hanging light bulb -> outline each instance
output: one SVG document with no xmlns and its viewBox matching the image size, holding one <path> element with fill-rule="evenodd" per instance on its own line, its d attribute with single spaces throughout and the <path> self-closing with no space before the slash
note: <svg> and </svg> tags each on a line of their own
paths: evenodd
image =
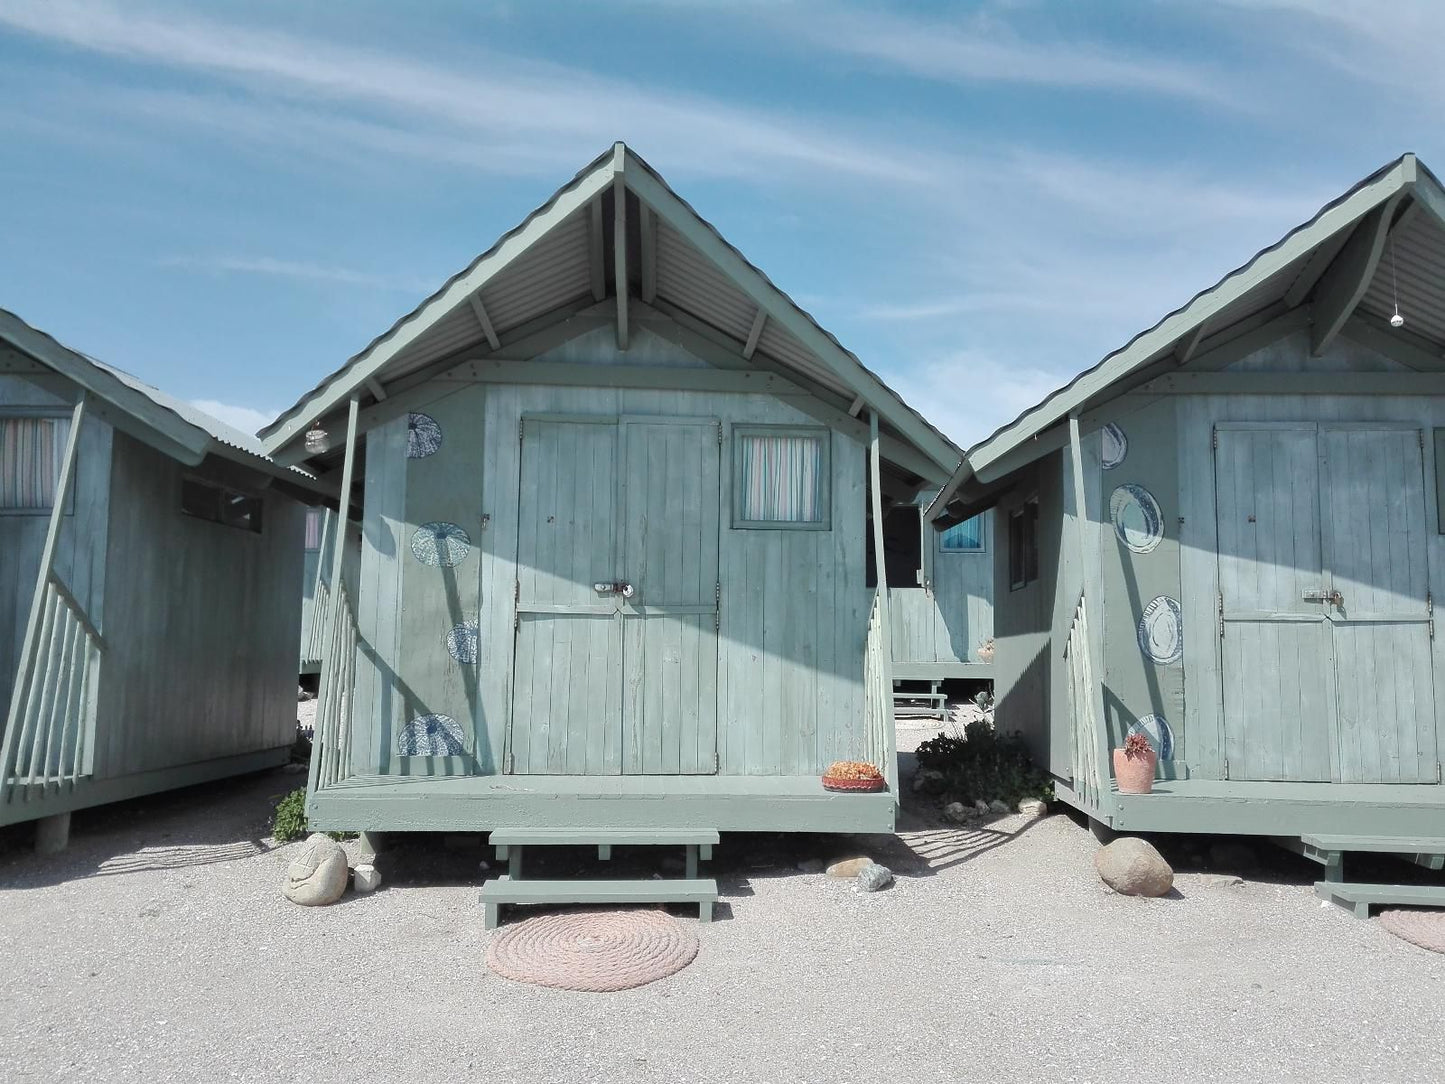
<svg viewBox="0 0 1445 1084">
<path fill-rule="evenodd" d="M 304 438 L 304 446 L 308 454 L 317 455 L 327 452 L 331 446 L 329 434 L 326 429 L 322 427 L 318 419 L 310 429 L 306 431 Z"/>
<path fill-rule="evenodd" d="M 1390 249 L 1392 276 L 1392 291 L 1394 307 L 1393 315 L 1389 319 L 1390 326 L 1395 329 L 1403 327 L 1405 320 L 1399 311 L 1398 300 L 1398 286 L 1393 237 L 1390 237 Z"/>
</svg>

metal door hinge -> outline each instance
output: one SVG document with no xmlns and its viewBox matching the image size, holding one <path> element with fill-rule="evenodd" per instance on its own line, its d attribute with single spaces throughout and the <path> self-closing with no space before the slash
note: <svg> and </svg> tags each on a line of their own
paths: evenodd
<svg viewBox="0 0 1445 1084">
<path fill-rule="evenodd" d="M 1218 632 L 1219 637 L 1223 638 L 1225 634 L 1224 607 L 1222 592 L 1217 595 Z"/>
<path fill-rule="evenodd" d="M 520 603 L 520 584 L 519 580 L 514 580 L 514 603 Z"/>
<path fill-rule="evenodd" d="M 720 631 L 720 611 L 721 589 L 720 581 L 715 586 L 715 631 Z"/>
<path fill-rule="evenodd" d="M 519 419 L 519 444 L 524 443 L 525 421 L 524 419 Z"/>
<path fill-rule="evenodd" d="M 1432 594 L 1427 591 L 1427 620 L 1429 638 L 1433 640 L 1435 629 L 1433 617 L 1433 603 Z"/>
<path fill-rule="evenodd" d="M 1437 778 L 1436 780 L 1437 784 L 1445 782 L 1445 770 L 1442 770 L 1442 763 L 1437 761 Z"/>
<path fill-rule="evenodd" d="M 515 774 L 515 757 L 514 753 L 509 751 L 507 755 L 506 766 L 506 774 Z"/>
<path fill-rule="evenodd" d="M 1212 448 L 1217 450 L 1218 446 L 1218 429 L 1216 427 L 1212 429 Z"/>
<path fill-rule="evenodd" d="M 1223 762 L 1223 776 L 1226 781 L 1230 778 L 1230 766 L 1228 758 L 1225 758 Z"/>
<path fill-rule="evenodd" d="M 720 753 L 715 751 L 713 759 L 714 764 L 713 769 L 714 773 L 720 772 Z"/>
<path fill-rule="evenodd" d="M 723 426 L 720 420 L 716 424 L 716 436 L 718 445 L 721 446 L 723 442 Z"/>
</svg>

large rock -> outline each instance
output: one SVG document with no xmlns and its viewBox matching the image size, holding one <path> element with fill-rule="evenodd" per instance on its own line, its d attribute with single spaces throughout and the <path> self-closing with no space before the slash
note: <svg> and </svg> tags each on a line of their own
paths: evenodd
<svg viewBox="0 0 1445 1084">
<path fill-rule="evenodd" d="M 1020 800 L 1017 808 L 1019 813 L 1030 817 L 1039 818 L 1047 815 L 1048 811 L 1047 803 L 1040 799 L 1031 797 Z"/>
<path fill-rule="evenodd" d="M 827 868 L 826 872 L 827 876 L 840 879 L 853 879 L 864 869 L 874 864 L 871 858 L 864 856 L 839 860 Z"/>
<path fill-rule="evenodd" d="M 346 890 L 349 879 L 347 857 L 342 847 L 324 834 L 316 833 L 309 837 L 301 850 L 289 865 L 284 894 L 291 902 L 306 906 L 328 905 L 339 900 Z"/>
<path fill-rule="evenodd" d="M 1123 895 L 1157 897 L 1169 894 L 1173 885 L 1173 871 L 1156 848 L 1144 840 L 1133 837 L 1122 837 L 1098 849 L 1095 858 L 1095 867 L 1102 880 L 1115 891 Z"/>
<path fill-rule="evenodd" d="M 893 872 L 885 866 L 870 862 L 867 866 L 860 870 L 855 879 L 856 888 L 860 892 L 875 892 L 889 885 L 893 880 Z"/>
</svg>

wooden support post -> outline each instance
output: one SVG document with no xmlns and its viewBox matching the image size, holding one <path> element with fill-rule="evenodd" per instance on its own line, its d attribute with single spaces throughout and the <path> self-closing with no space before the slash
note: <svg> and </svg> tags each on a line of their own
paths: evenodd
<svg viewBox="0 0 1445 1084">
<path fill-rule="evenodd" d="M 694 844 L 690 844 L 685 846 L 685 877 L 690 880 L 695 880 L 698 876 L 698 845 Z"/>
<path fill-rule="evenodd" d="M 759 306 L 755 316 L 742 352 L 742 357 L 750 361 L 757 348 L 767 317 L 766 310 Z"/>
<path fill-rule="evenodd" d="M 7 802 L 14 793 L 5 781 L 10 777 L 18 743 L 20 723 L 34 688 L 40 643 L 40 631 L 66 507 L 74 477 L 82 426 L 85 418 L 88 399 L 87 392 L 81 390 L 73 407 L 65 450 L 39 564 L 18 667 L 0 749 L 0 790 Z"/>
<path fill-rule="evenodd" d="M 627 256 L 626 186 L 619 161 L 618 170 L 614 176 L 613 188 L 614 198 L 614 269 L 617 310 L 617 346 L 620 351 L 627 351 L 629 341 L 628 314 L 628 296 L 629 290 Z"/>
<path fill-rule="evenodd" d="M 339 586 L 344 557 L 346 533 L 350 510 L 355 461 L 355 450 L 359 412 L 359 396 L 353 395 L 349 401 L 347 431 L 338 519 L 335 535 L 331 568 L 331 588 L 334 595 Z"/>
<path fill-rule="evenodd" d="M 508 872 L 507 876 L 513 881 L 518 881 L 522 879 L 522 853 L 523 849 L 521 845 L 513 845 L 508 850 L 507 854 Z"/>
<path fill-rule="evenodd" d="M 34 852 L 39 855 L 51 855 L 60 853 L 68 846 L 71 822 L 71 814 L 67 812 L 38 819 L 35 825 Z"/>
<path fill-rule="evenodd" d="M 600 861 L 607 861 L 611 859 L 612 855 L 612 848 L 611 844 L 599 844 L 597 848 L 598 852 L 598 857 Z"/>
<path fill-rule="evenodd" d="M 880 622 L 879 631 L 882 647 L 879 664 L 883 670 L 880 680 L 891 709 L 886 714 L 886 740 L 882 753 L 883 763 L 879 765 L 890 787 L 896 789 L 898 777 L 895 723 L 891 708 L 892 676 L 891 659 L 891 598 L 886 579 L 881 482 L 881 450 L 878 415 L 876 410 L 869 408 L 869 447 L 870 495 L 873 523 L 874 559 Z"/>
</svg>

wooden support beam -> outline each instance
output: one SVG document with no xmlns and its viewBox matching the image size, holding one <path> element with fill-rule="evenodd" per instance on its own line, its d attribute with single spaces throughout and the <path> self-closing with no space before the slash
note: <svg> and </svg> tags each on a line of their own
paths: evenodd
<svg viewBox="0 0 1445 1084">
<path fill-rule="evenodd" d="M 772 395 L 787 398 L 806 397 L 809 392 L 782 376 L 770 372 L 640 365 L 602 365 L 484 359 L 464 363 L 451 370 L 443 380 L 550 386 L 613 387 Z"/>
<path fill-rule="evenodd" d="M 1249 371 L 1245 372 L 1182 372 L 1161 376 L 1138 389 L 1146 395 L 1261 395 L 1270 396 L 1331 395 L 1406 396 L 1445 395 L 1445 372 L 1358 372 Z"/>
<path fill-rule="evenodd" d="M 589 268 L 591 292 L 593 299 L 600 302 L 606 298 L 605 279 L 603 213 L 600 193 L 591 203 L 589 209 Z"/>
<path fill-rule="evenodd" d="M 614 199 L 614 225 L 613 242 L 615 289 L 617 309 L 616 340 L 619 351 L 627 351 L 629 342 L 628 311 L 629 282 L 628 277 L 627 250 L 626 186 L 619 159 L 619 169 L 614 175 L 613 189 Z"/>
<path fill-rule="evenodd" d="M 342 583 L 341 578 L 350 510 L 355 461 L 355 453 L 358 434 L 359 400 L 354 394 L 349 401 L 347 430 L 338 516 L 334 536 L 330 583 L 334 586 Z"/>
<path fill-rule="evenodd" d="M 861 396 L 857 396 L 852 401 L 847 410 L 848 416 L 857 417 L 865 404 L 865 400 Z"/>
<path fill-rule="evenodd" d="M 760 337 L 767 319 L 767 312 L 759 306 L 753 321 L 742 352 L 743 357 L 750 360 L 756 351 Z"/>
<path fill-rule="evenodd" d="M 657 288 L 656 280 L 657 276 L 656 255 L 657 244 L 655 219 L 651 209 L 645 204 L 640 204 L 639 222 L 640 248 L 641 300 L 649 305 L 655 300 Z"/>
<path fill-rule="evenodd" d="M 470 305 L 492 350 L 500 349 L 500 342 L 491 320 L 484 306 L 479 293 L 475 293 L 469 296 Z"/>
<path fill-rule="evenodd" d="M 1253 353 L 1311 325 L 1312 316 L 1309 305 L 1295 309 L 1276 313 L 1270 310 L 1240 322 L 1202 341 L 1190 364 L 1191 369 L 1203 371 L 1220 371 Z"/>
<path fill-rule="evenodd" d="M 368 377 L 365 382 L 365 387 L 370 391 L 377 402 L 382 402 L 387 398 L 387 394 L 381 382 L 376 377 Z"/>
<path fill-rule="evenodd" d="M 869 410 L 869 473 L 875 572 L 885 633 L 889 632 L 889 593 L 887 588 L 883 522 L 881 471 L 881 447 L 877 411 Z M 891 642 L 885 634 L 884 644 Z"/>
<path fill-rule="evenodd" d="M 1194 330 L 1179 341 L 1174 350 L 1175 364 L 1181 366 L 1187 364 L 1205 336 L 1208 325 L 1207 321 L 1199 324 Z"/>
<path fill-rule="evenodd" d="M 1314 320 L 1311 335 L 1311 353 L 1317 357 L 1324 353 L 1365 294 L 1377 267 L 1387 239 L 1396 206 L 1402 197 L 1402 193 L 1396 193 L 1360 221 L 1336 259 L 1322 277 L 1315 291 L 1313 308 Z"/>
<path fill-rule="evenodd" d="M 1408 326 L 1400 329 L 1391 328 L 1371 314 L 1357 310 L 1341 331 L 1342 335 L 1416 371 L 1423 372 L 1445 372 L 1445 358 L 1438 346 L 1428 339 L 1411 332 Z"/>
</svg>

